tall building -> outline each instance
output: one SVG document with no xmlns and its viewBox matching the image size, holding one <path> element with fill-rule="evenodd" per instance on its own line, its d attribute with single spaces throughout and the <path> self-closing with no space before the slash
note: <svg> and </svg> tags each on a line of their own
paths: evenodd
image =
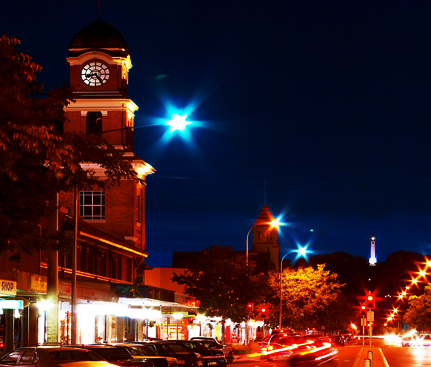
<svg viewBox="0 0 431 367">
<path fill-rule="evenodd" d="M 73 89 L 75 102 L 65 108 L 67 121 L 64 125 L 64 132 L 77 132 L 102 135 L 108 142 L 124 152 L 124 157 L 130 160 L 143 178 L 155 172 L 153 168 L 136 155 L 133 150 L 133 138 L 134 114 L 138 107 L 128 96 L 127 89 L 130 69 L 132 65 L 128 47 L 123 37 L 115 28 L 98 18 L 97 20 L 77 33 L 69 44 L 70 84 Z M 133 181 L 123 181 L 120 187 L 115 187 L 104 192 L 88 190 L 79 192 L 79 217 L 96 228 L 122 239 L 138 250 L 145 252 L 145 186 Z M 87 168 L 99 171 L 98 175 L 103 179 L 103 171 L 89 162 Z M 71 195 L 63 195 L 65 206 L 71 207 Z"/>
<path fill-rule="evenodd" d="M 47 342 L 52 343 L 70 344 L 72 340 L 72 315 L 77 316 L 77 343 L 120 342 L 127 340 L 142 340 L 143 336 L 162 337 L 173 334 L 178 322 L 172 321 L 172 313 L 194 311 L 197 307 L 172 291 L 145 284 L 146 257 L 145 220 L 146 176 L 154 173 L 155 169 L 135 154 L 133 147 L 134 115 L 138 107 L 128 96 L 129 71 L 132 65 L 128 47 L 122 35 L 99 17 L 96 21 L 79 31 L 70 42 L 67 60 L 70 66 L 70 84 L 74 91 L 74 101 L 65 108 L 66 121 L 62 127 L 64 133 L 74 132 L 101 135 L 130 161 L 143 182 L 122 179 L 121 184 L 104 189 L 93 187 L 75 193 L 65 192 L 59 193 L 53 203 L 53 216 L 41 222 L 42 233 L 47 229 L 55 232 L 57 228 L 72 236 L 77 231 L 77 265 L 73 266 L 72 251 L 41 251 L 35 256 L 23 255 L 23 261 L 19 264 L 7 262 L 4 258 L 0 259 L 0 281 L 8 286 L 0 293 L 1 297 L 12 297 L 18 302 L 11 305 L 1 304 L 5 311 L 4 334 L 0 333 L 6 342 L 5 351 L 10 350 L 17 341 L 25 345 L 35 345 Z M 82 167 L 92 171 L 101 180 L 105 179 L 103 168 L 92 162 L 81 162 Z M 72 294 L 76 295 L 76 308 L 72 307 Z M 76 283 L 72 279 L 72 274 L 76 274 Z M 186 331 L 188 323 L 183 323 Z"/>
</svg>

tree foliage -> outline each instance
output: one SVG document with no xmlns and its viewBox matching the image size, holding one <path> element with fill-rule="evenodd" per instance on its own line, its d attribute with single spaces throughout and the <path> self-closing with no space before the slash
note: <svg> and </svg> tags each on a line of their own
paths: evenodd
<svg viewBox="0 0 431 367">
<path fill-rule="evenodd" d="M 408 301 L 409 307 L 407 311 L 404 316 L 404 319 L 407 323 L 409 327 L 417 329 L 419 331 L 423 331 L 431 329 L 431 284 L 429 284 L 424 288 L 424 293 L 420 296 L 410 296 Z"/>
<path fill-rule="evenodd" d="M 7 255 L 10 260 L 19 260 L 21 252 L 32 253 L 36 250 L 58 245 L 58 233 L 51 237 L 41 236 L 41 220 L 50 215 L 49 202 L 58 191 L 71 191 L 75 186 L 79 189 L 96 185 L 102 188 L 112 184 L 118 184 L 122 178 L 139 180 L 131 162 L 123 158 L 123 153 L 107 143 L 105 138 L 76 133 L 64 134 L 57 128 L 65 122 L 64 107 L 73 102 L 73 97 L 71 89 L 65 86 L 43 94 L 43 84 L 38 81 L 36 75 L 42 68 L 27 55 L 16 50 L 20 44 L 19 40 L 2 35 L 0 39 L 0 219 L 0 256 Z M 83 162 L 91 162 L 97 164 L 105 170 L 106 179 L 101 180 L 94 176 L 94 172 L 88 171 L 79 164 Z"/>
<path fill-rule="evenodd" d="M 284 269 L 281 275 L 281 293 L 280 290 L 280 273 L 272 273 L 269 280 L 274 293 L 277 297 L 273 301 L 280 305 L 280 293 L 282 296 L 282 324 L 296 329 L 315 328 L 321 329 L 323 325 L 327 330 L 336 330 L 345 327 L 348 322 L 349 313 L 346 310 L 346 305 L 340 291 L 344 284 L 340 284 L 337 280 L 337 274 L 324 270 L 324 264 L 320 264 L 315 270 L 313 267 L 301 267 L 297 269 L 290 268 Z"/>
<path fill-rule="evenodd" d="M 245 261 L 244 257 L 235 258 L 231 247 L 223 246 L 210 246 L 209 250 L 207 249 L 201 251 L 201 259 L 191 268 L 181 275 L 175 273 L 172 280 L 181 285 L 185 285 L 185 293 L 200 301 L 200 312 L 208 316 L 220 316 L 225 320 L 229 318 L 235 322 L 240 322 L 246 320 L 248 314 L 247 305 L 250 303 L 259 303 L 266 295 L 269 288 L 268 283 L 268 279 L 264 274 L 252 275 L 252 267 L 245 265 Z"/>
</svg>

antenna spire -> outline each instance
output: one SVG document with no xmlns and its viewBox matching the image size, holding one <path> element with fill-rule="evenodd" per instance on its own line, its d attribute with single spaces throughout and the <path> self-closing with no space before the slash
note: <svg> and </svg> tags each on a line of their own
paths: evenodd
<svg viewBox="0 0 431 367">
<path fill-rule="evenodd" d="M 264 180 L 264 205 L 266 205 L 266 180 Z"/>
<path fill-rule="evenodd" d="M 100 0 L 98 0 L 98 18 L 100 18 Z"/>
</svg>

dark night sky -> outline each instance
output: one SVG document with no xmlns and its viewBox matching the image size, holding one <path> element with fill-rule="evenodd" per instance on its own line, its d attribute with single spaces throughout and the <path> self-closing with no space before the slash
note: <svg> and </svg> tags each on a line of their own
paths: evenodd
<svg viewBox="0 0 431 367">
<path fill-rule="evenodd" d="M 376 235 L 378 261 L 400 249 L 431 254 L 431 200 L 430 196 L 431 120 L 431 1 L 305 1 L 172 0 L 124 1 L 101 0 L 101 18 L 121 32 L 129 46 L 133 67 L 130 71 L 129 97 L 137 104 L 135 146 L 137 153 L 158 171 L 147 179 L 147 263 L 152 266 L 171 266 L 172 251 L 199 251 L 211 245 L 234 246 L 236 250 L 245 250 L 246 235 L 264 204 L 266 183 L 266 201 L 274 216 L 283 215 L 284 226 L 278 231 L 282 255 L 300 244 L 319 254 L 341 251 L 369 258 L 369 234 Z M 48 90 L 68 81 L 67 47 L 74 34 L 97 19 L 97 1 L 24 1 L 5 4 L 0 15 L 0 32 L 21 39 L 19 50 L 29 55 L 44 68 L 39 77 Z M 166 126 L 158 125 L 172 110 L 172 106 L 189 112 L 188 120 L 193 122 L 188 140 L 177 134 L 167 137 Z"/>
</svg>

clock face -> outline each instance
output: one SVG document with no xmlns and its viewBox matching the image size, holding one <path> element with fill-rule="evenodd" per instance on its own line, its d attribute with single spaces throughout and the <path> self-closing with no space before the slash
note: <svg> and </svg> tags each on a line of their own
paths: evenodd
<svg viewBox="0 0 431 367">
<path fill-rule="evenodd" d="M 81 71 L 82 81 L 89 86 L 95 87 L 100 86 L 106 83 L 109 79 L 110 73 L 108 67 L 104 64 L 100 62 L 92 62 L 83 67 L 82 72 Z"/>
</svg>

